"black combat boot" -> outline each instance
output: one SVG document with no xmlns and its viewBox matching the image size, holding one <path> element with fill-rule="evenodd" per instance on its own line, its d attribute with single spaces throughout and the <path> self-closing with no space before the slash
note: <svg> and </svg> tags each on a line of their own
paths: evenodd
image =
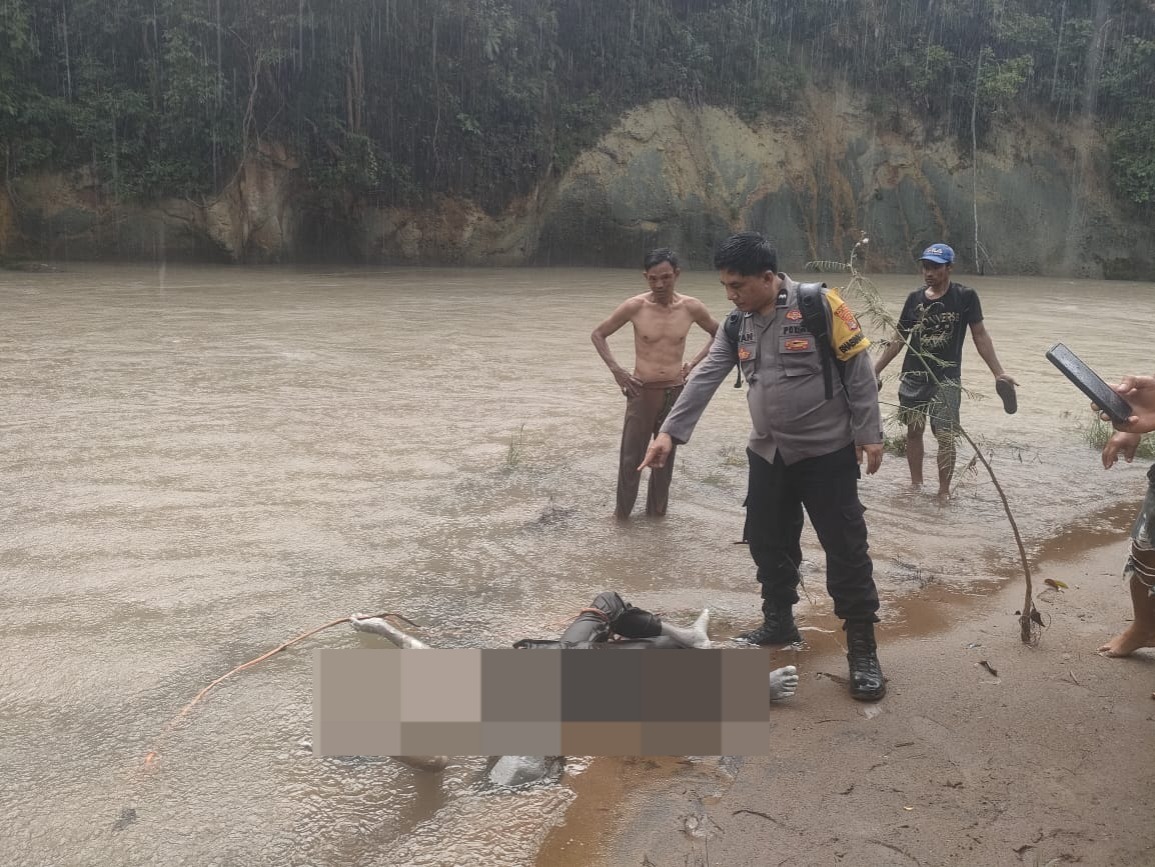
<svg viewBox="0 0 1155 867">
<path fill-rule="evenodd" d="M 862 701 L 877 701 L 885 695 L 886 687 L 877 654 L 877 649 L 872 622 L 860 620 L 847 620 L 844 625 L 847 640 L 850 681 L 850 691 L 852 698 Z"/>
<path fill-rule="evenodd" d="M 800 635 L 794 621 L 791 605 L 778 604 L 764 599 L 762 606 L 764 621 L 760 627 L 738 635 L 735 640 L 757 645 L 781 645 L 790 644 L 800 641 Z"/>
</svg>

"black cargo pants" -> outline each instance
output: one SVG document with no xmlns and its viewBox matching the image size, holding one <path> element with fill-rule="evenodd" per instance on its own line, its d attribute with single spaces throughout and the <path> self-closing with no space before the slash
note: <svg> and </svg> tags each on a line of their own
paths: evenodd
<svg viewBox="0 0 1155 867">
<path fill-rule="evenodd" d="M 878 596 L 868 549 L 864 508 L 858 497 L 857 484 L 860 474 L 853 443 L 835 452 L 785 465 L 779 452 L 772 464 L 748 448 L 749 474 L 745 535 L 755 562 L 763 600 L 782 607 L 798 602 L 799 565 L 802 559 L 800 544 L 804 508 L 827 555 L 827 588 L 833 600 L 835 613 L 841 619 L 877 622 Z"/>
</svg>

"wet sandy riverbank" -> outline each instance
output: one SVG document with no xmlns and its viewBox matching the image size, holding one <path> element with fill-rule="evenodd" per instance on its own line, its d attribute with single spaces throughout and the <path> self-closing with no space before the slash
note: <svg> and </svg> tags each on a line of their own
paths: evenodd
<svg viewBox="0 0 1155 867">
<path fill-rule="evenodd" d="M 881 632 L 881 657 L 890 680 L 888 696 L 876 705 L 856 704 L 830 675 L 845 676 L 841 635 L 807 633 L 808 651 L 779 655 L 801 667 L 802 683 L 796 699 L 771 710 L 772 755 L 746 759 L 731 776 L 712 759 L 603 760 L 573 784 L 579 797 L 540 853 L 538 865 L 830 865 L 1147 864 L 1155 862 L 1155 826 L 1151 821 L 1150 794 L 1155 788 L 1155 651 L 1142 651 L 1126 661 L 1103 658 L 1095 650 L 1131 617 L 1129 598 L 1119 575 L 1129 521 L 1117 510 L 1109 515 L 1115 529 L 1071 533 L 1046 547 L 1035 573 L 1040 608 L 1049 623 L 1038 648 L 1021 645 L 1016 615 L 1023 599 L 1021 581 L 1012 581 L 965 606 L 925 595 L 927 606 L 941 605 L 946 628 L 921 632 Z M 1045 588 L 1046 577 L 1068 584 L 1062 592 Z"/>
</svg>

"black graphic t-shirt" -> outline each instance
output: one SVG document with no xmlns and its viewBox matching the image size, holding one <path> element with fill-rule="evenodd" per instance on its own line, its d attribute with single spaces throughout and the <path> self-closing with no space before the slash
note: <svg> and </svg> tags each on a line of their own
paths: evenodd
<svg viewBox="0 0 1155 867">
<path fill-rule="evenodd" d="M 910 346 L 904 359 L 903 371 L 925 371 L 920 355 L 939 380 L 961 378 L 961 358 L 968 327 L 983 320 L 980 299 L 973 289 L 951 282 L 941 298 L 931 301 L 926 298 L 925 287 L 912 292 L 907 299 L 899 319 L 898 327 L 901 334 L 908 339 Z"/>
</svg>

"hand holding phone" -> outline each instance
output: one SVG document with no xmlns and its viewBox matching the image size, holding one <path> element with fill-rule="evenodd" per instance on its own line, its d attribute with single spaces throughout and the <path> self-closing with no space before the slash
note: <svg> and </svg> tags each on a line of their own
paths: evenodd
<svg viewBox="0 0 1155 867">
<path fill-rule="evenodd" d="M 1120 382 L 1114 389 L 1131 408 L 1132 416 L 1126 425 L 1116 425 L 1118 430 L 1133 434 L 1142 434 L 1155 432 L 1155 376 L 1130 374 L 1123 377 Z"/>
<path fill-rule="evenodd" d="M 1058 343 L 1046 352 L 1046 357 L 1075 385 L 1088 397 L 1116 424 L 1125 425 L 1133 414 L 1131 406 L 1087 365 L 1062 343 Z"/>
</svg>

